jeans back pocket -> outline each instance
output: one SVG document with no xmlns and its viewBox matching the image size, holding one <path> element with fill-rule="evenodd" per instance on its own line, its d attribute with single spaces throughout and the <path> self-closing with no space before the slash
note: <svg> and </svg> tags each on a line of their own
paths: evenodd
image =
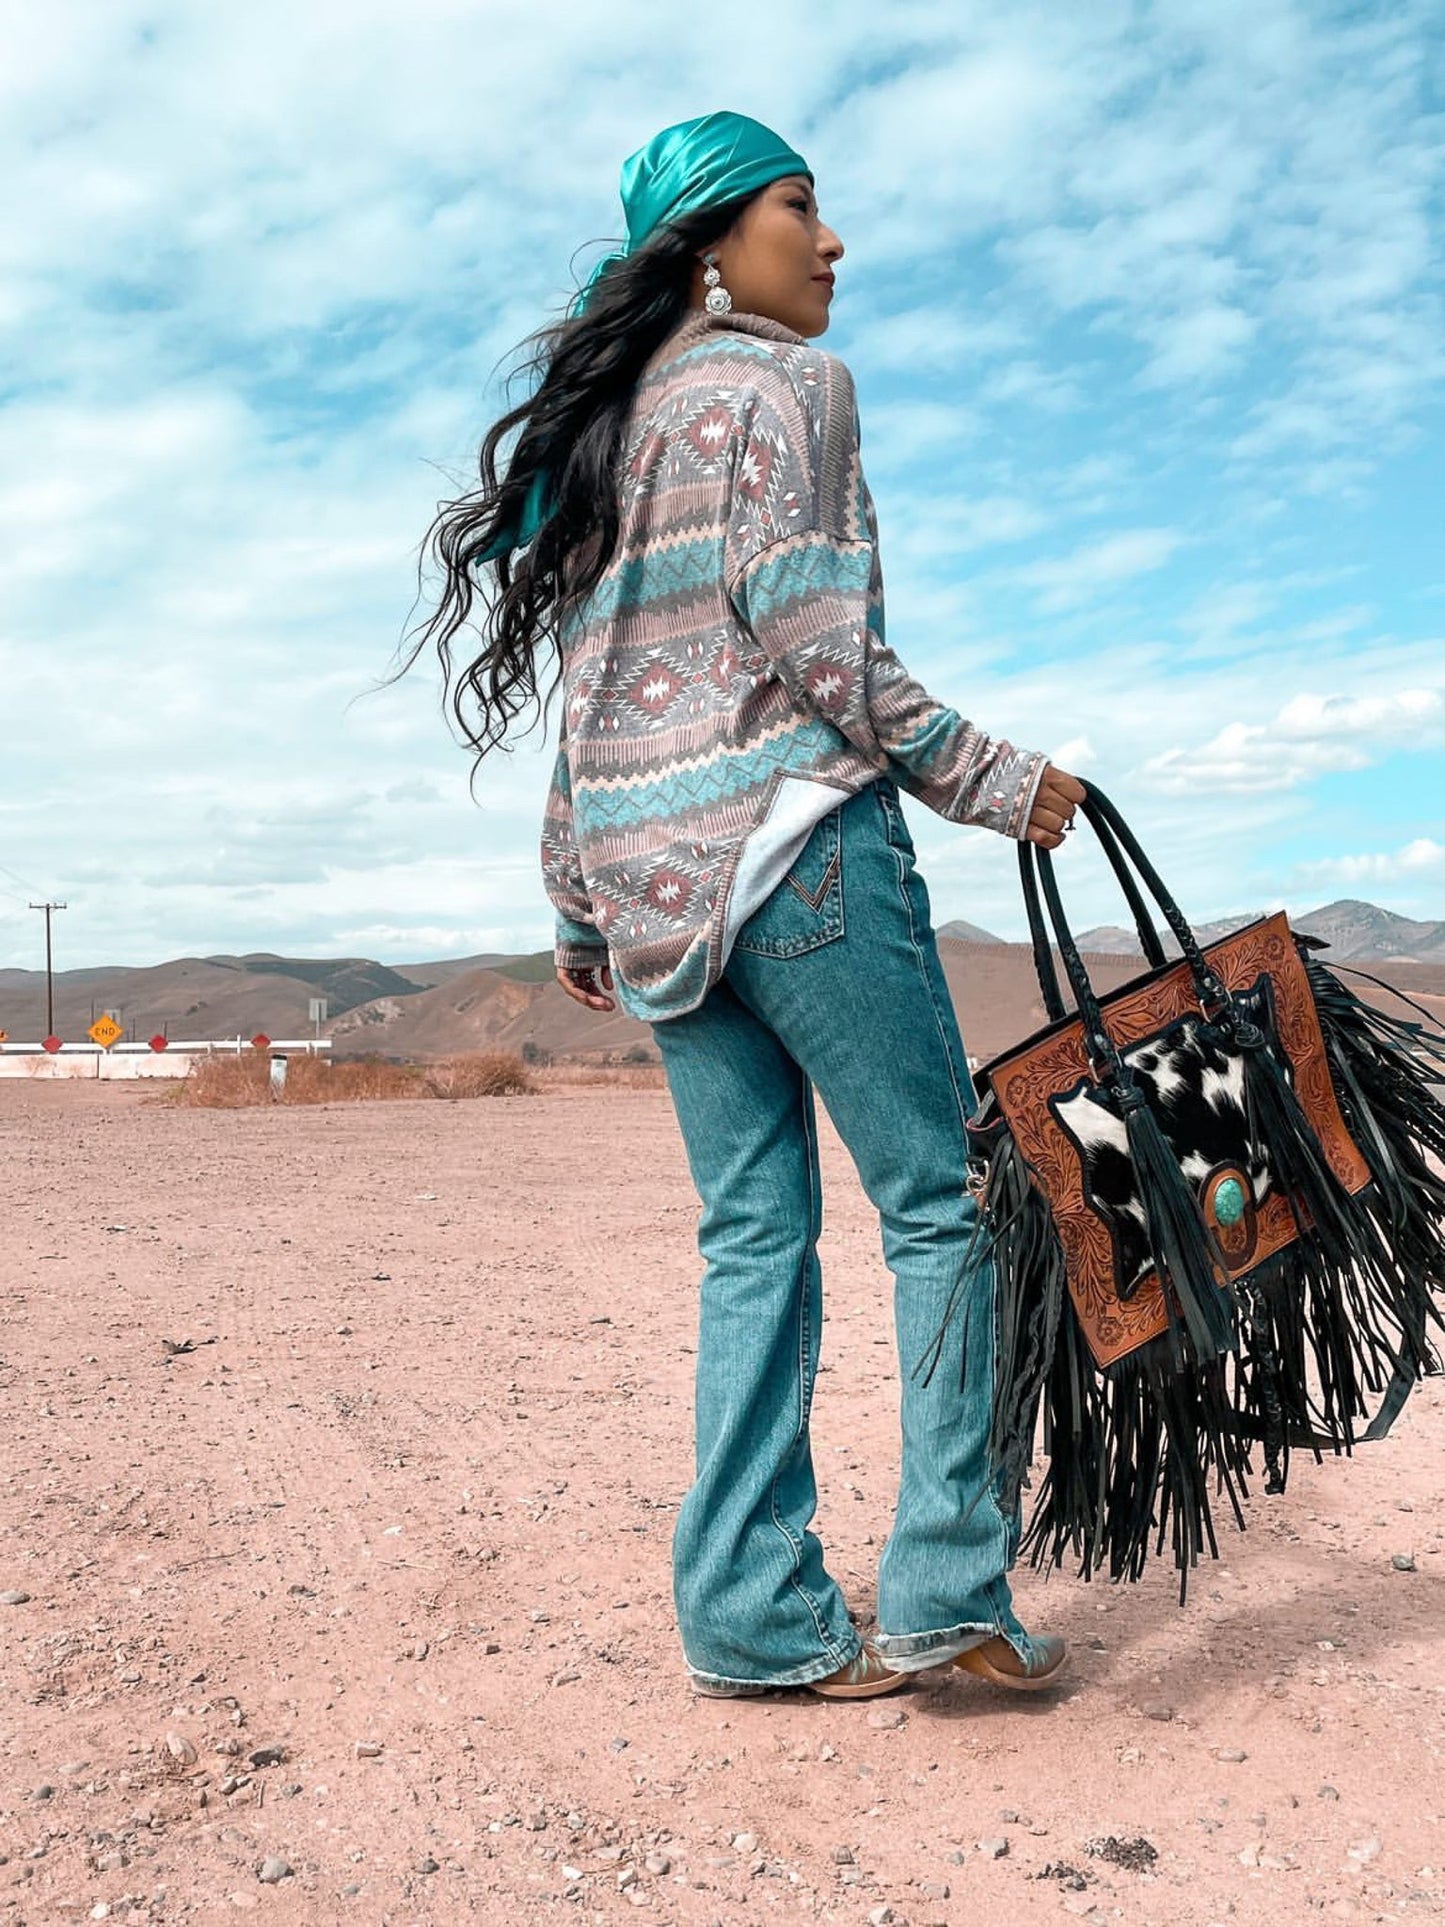
<svg viewBox="0 0 1445 1927">
<path fill-rule="evenodd" d="M 840 808 L 833 808 L 818 820 L 794 862 L 773 891 L 740 928 L 733 948 L 761 956 L 788 957 L 804 953 L 843 936 L 844 926 Z"/>
</svg>

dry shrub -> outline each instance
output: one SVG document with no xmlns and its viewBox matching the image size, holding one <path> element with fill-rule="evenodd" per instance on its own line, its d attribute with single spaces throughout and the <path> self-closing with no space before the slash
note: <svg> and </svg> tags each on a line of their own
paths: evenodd
<svg viewBox="0 0 1445 1927">
<path fill-rule="evenodd" d="M 538 1074 L 542 1089 L 562 1089 L 581 1086 L 606 1086 L 630 1089 L 663 1089 L 667 1087 L 666 1072 L 661 1064 L 629 1065 L 574 1062 L 548 1066 Z"/>
<path fill-rule="evenodd" d="M 173 1101 L 180 1105 L 213 1108 L 235 1108 L 265 1103 L 269 1098 L 269 1064 L 264 1056 L 253 1052 L 245 1055 L 209 1055 L 196 1058 L 174 1092 Z"/>
<path fill-rule="evenodd" d="M 270 1084 L 270 1059 L 264 1054 L 251 1051 L 235 1055 L 215 1054 L 197 1059 L 175 1091 L 175 1103 L 212 1108 L 235 1108 L 269 1103 L 306 1104 L 425 1098 L 467 1098 L 532 1092 L 537 1088 L 523 1060 L 515 1053 L 499 1051 L 462 1055 L 427 1066 L 394 1063 L 374 1057 L 331 1061 L 328 1057 L 295 1055 L 288 1059 L 285 1085 L 274 1094 Z"/>
<path fill-rule="evenodd" d="M 424 1076 L 426 1094 L 436 1098 L 455 1099 L 535 1093 L 538 1087 L 531 1072 L 521 1056 L 512 1051 L 495 1050 L 462 1054 L 442 1059 L 427 1067 Z"/>
<path fill-rule="evenodd" d="M 282 1101 L 294 1103 L 404 1099 L 425 1096 L 422 1070 L 416 1065 L 394 1063 L 376 1058 L 347 1059 L 332 1061 L 320 1056 L 291 1057 Z"/>
<path fill-rule="evenodd" d="M 375 1057 L 332 1062 L 323 1056 L 297 1055 L 289 1057 L 283 1090 L 273 1093 L 270 1082 L 270 1060 L 267 1054 L 252 1051 L 234 1055 L 215 1054 L 197 1060 L 175 1094 L 177 1103 L 215 1108 L 230 1108 L 264 1104 L 274 1100 L 293 1105 L 406 1098 L 424 1095 L 421 1070 L 414 1066 L 390 1063 Z"/>
</svg>

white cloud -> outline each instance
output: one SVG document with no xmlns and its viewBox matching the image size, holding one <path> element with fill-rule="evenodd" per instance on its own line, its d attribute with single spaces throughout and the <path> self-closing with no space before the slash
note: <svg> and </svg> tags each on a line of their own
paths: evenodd
<svg viewBox="0 0 1445 1927">
<path fill-rule="evenodd" d="M 1216 786 L 1197 749 L 1181 749 L 1161 780 L 1152 762 L 1195 721 L 1203 738 L 1220 733 L 1209 721 L 1232 713 L 1246 694 L 1271 720 L 1288 711 L 1287 730 L 1363 728 L 1371 762 L 1412 746 L 1427 750 L 1416 758 L 1411 793 L 1414 832 L 1440 841 L 1445 818 L 1439 756 L 1428 753 L 1429 703 L 1353 711 L 1308 693 L 1326 661 L 1335 690 L 1350 700 L 1433 687 L 1442 653 L 1439 643 L 1377 644 L 1367 659 L 1342 644 L 1323 649 L 1281 640 L 1270 656 L 1247 663 L 1194 657 L 1181 667 L 1166 643 L 1141 643 L 1129 631 L 1112 636 L 1109 647 L 1078 661 L 1055 654 L 1034 660 L 975 647 L 957 669 L 940 660 L 929 686 L 991 732 L 1045 752 L 1067 769 L 1080 738 L 1095 755 L 1079 767 L 1118 804 L 1186 913 L 1198 922 L 1266 908 L 1314 909 L 1333 886 L 1299 876 L 1298 855 L 1371 834 L 1368 803 L 1352 802 L 1347 817 L 1321 807 L 1309 781 L 1272 789 L 1253 785 L 1279 747 L 1249 752 L 1250 787 Z M 1007 935 L 1024 934 L 1016 865 L 997 839 L 946 824 L 904 798 L 938 918 L 963 915 Z M 1086 827 L 1070 840 L 1062 882 L 1074 927 L 1122 921 L 1123 898 Z M 1431 909 L 1432 872 L 1375 879 L 1372 900 L 1414 916 L 1445 915 L 1445 903 Z M 1389 847 L 1383 820 L 1399 821 L 1401 797 L 1382 785 L 1376 847 Z"/>
<path fill-rule="evenodd" d="M 1420 878 L 1445 878 L 1445 843 L 1421 836 L 1391 851 L 1350 854 L 1302 862 L 1298 867 L 1302 878 L 1324 885 L 1362 886 Z"/>
<path fill-rule="evenodd" d="M 1437 688 L 1407 688 L 1385 695 L 1323 696 L 1309 692 L 1292 698 L 1266 723 L 1229 722 L 1210 740 L 1195 748 L 1175 748 L 1149 759 L 1145 770 L 1159 788 L 1181 793 L 1248 792 L 1290 789 L 1324 772 L 1364 769 L 1389 750 L 1420 748 L 1445 741 L 1445 692 Z"/>
<path fill-rule="evenodd" d="M 1051 752 L 1051 760 L 1059 767 L 1071 773 L 1083 773 L 1098 765 L 1100 761 L 1099 753 L 1087 735 L 1080 735 L 1067 739 Z"/>
<path fill-rule="evenodd" d="M 1169 387 L 1186 383 L 1201 383 L 1226 372 L 1258 331 L 1258 323 L 1242 310 L 1222 303 L 1203 303 L 1190 311 L 1162 319 L 1148 334 L 1153 350 L 1140 378 L 1144 386 Z"/>
<path fill-rule="evenodd" d="M 920 304 L 901 310 L 881 307 L 878 290 L 867 288 L 861 268 L 855 271 L 846 262 L 839 267 L 840 278 L 858 272 L 858 288 L 845 287 L 857 340 L 849 361 L 861 377 L 860 388 L 872 372 L 967 374 L 994 357 L 1017 352 L 1026 344 L 1030 333 L 1022 320 L 980 314 L 962 305 Z"/>
<path fill-rule="evenodd" d="M 935 571 L 951 569 L 958 557 L 982 549 L 1017 543 L 1040 533 L 1047 527 L 1047 516 L 1029 501 L 1009 496 L 972 497 L 962 492 L 952 497 L 936 495 L 924 502 L 913 497 L 888 516 L 885 553 L 891 565 L 900 562 L 910 568 Z M 881 519 L 890 493 L 879 489 Z"/>
<path fill-rule="evenodd" d="M 870 474 L 891 468 L 908 466 L 923 457 L 932 459 L 958 452 L 980 434 L 981 424 L 977 411 L 967 405 L 917 400 L 896 400 L 878 405 L 869 412 L 861 443 L 865 464 Z"/>
<path fill-rule="evenodd" d="M 1082 603 L 1118 584 L 1163 567 L 1184 539 L 1179 532 L 1165 528 L 1128 529 L 1083 545 L 1060 559 L 1034 563 L 1016 572 L 1015 579 L 1035 590 L 1040 609 L 1057 612 Z"/>
<path fill-rule="evenodd" d="M 1241 638 L 1257 629 L 1264 617 L 1276 606 L 1278 594 L 1271 586 L 1258 580 L 1217 584 L 1198 597 L 1178 618 L 1178 625 L 1200 652 L 1216 652 L 1241 646 Z"/>
<path fill-rule="evenodd" d="M 872 245 L 882 261 L 935 260 L 948 242 L 986 231 L 1000 220 L 1035 220 L 1045 215 L 1071 165 L 1074 150 L 1095 125 L 1100 107 L 1133 63 L 1128 50 L 1111 45 L 1110 29 L 1080 13 L 1020 5 L 1006 16 L 979 9 L 959 19 L 939 9 L 933 14 L 935 36 L 945 43 L 926 58 L 846 101 L 838 123 L 843 139 L 834 166 L 846 203 L 875 211 L 878 227 Z M 1045 39 L 1036 30 L 1046 12 L 1053 28 Z M 898 155 L 910 155 L 914 164 L 899 170 Z M 926 150 L 919 150 L 919 129 L 928 129 Z M 1112 52 L 1119 62 L 1114 72 L 1106 64 Z"/>
<path fill-rule="evenodd" d="M 1292 7 L 1270 8 L 1266 27 L 1237 7 L 1159 9 L 1152 59 L 1129 112 L 1098 119 L 1046 217 L 1002 239 L 1000 253 L 1061 312 L 1088 310 L 1146 351 L 1139 379 L 1149 387 L 1211 390 L 1262 352 L 1290 357 L 1285 381 L 1272 380 L 1232 442 L 1237 458 L 1252 465 L 1287 454 L 1350 446 L 1371 456 L 1445 380 L 1440 338 L 1439 201 L 1445 153 L 1428 129 L 1419 18 L 1406 9 L 1326 22 Z"/>
<path fill-rule="evenodd" d="M 1052 414 L 1070 413 L 1080 406 L 1084 397 L 1084 389 L 1079 379 L 1072 371 L 1047 369 L 1035 360 L 1020 357 L 980 376 L 978 387 L 981 400 L 996 408 L 1021 403 Z"/>
</svg>

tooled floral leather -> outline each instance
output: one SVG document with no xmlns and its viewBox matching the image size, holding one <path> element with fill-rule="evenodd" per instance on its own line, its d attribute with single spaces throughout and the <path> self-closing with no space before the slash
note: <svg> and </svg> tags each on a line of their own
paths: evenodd
<svg viewBox="0 0 1445 1927">
<path fill-rule="evenodd" d="M 1110 1365 L 1168 1329 L 1162 1285 L 1152 1269 L 1127 1303 L 1118 1296 L 1111 1231 L 1088 1201 L 1080 1153 L 1050 1108 L 1050 1100 L 1091 1074 L 1081 1023 L 1076 1019 L 992 1061 L 983 1071 L 1017 1144 L 1051 1206 L 1063 1249 L 1071 1298 L 1090 1348 L 1100 1367 Z M 1357 1193 L 1369 1180 L 1368 1166 L 1347 1132 L 1336 1099 L 1308 978 L 1282 912 L 1207 946 L 1204 955 L 1230 990 L 1244 991 L 1266 972 L 1272 981 L 1277 1035 L 1291 1063 L 1297 1098 L 1336 1175 L 1348 1191 Z M 1183 962 L 1136 988 L 1125 987 L 1100 1000 L 1111 1038 L 1122 1049 L 1148 1040 L 1198 1007 L 1190 970 Z M 1246 1263 L 1230 1275 L 1239 1277 L 1294 1239 L 1297 1230 L 1287 1200 L 1276 1188 L 1260 1201 Z"/>
</svg>

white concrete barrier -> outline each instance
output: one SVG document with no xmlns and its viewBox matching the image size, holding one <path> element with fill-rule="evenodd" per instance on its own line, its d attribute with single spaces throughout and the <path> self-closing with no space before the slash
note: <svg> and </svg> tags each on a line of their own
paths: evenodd
<svg viewBox="0 0 1445 1927">
<path fill-rule="evenodd" d="M 106 1050 L 91 1043 L 63 1044 L 59 1052 L 47 1053 L 39 1042 L 0 1044 L 0 1078 L 70 1079 L 85 1078 L 111 1080 L 184 1078 L 197 1058 L 209 1055 L 242 1055 L 256 1049 L 249 1039 L 239 1038 L 218 1040 L 175 1040 L 163 1051 L 153 1051 L 148 1044 L 119 1043 Z M 326 1055 L 331 1050 L 331 1039 L 272 1040 L 263 1055 L 283 1062 L 292 1055 Z"/>
</svg>

